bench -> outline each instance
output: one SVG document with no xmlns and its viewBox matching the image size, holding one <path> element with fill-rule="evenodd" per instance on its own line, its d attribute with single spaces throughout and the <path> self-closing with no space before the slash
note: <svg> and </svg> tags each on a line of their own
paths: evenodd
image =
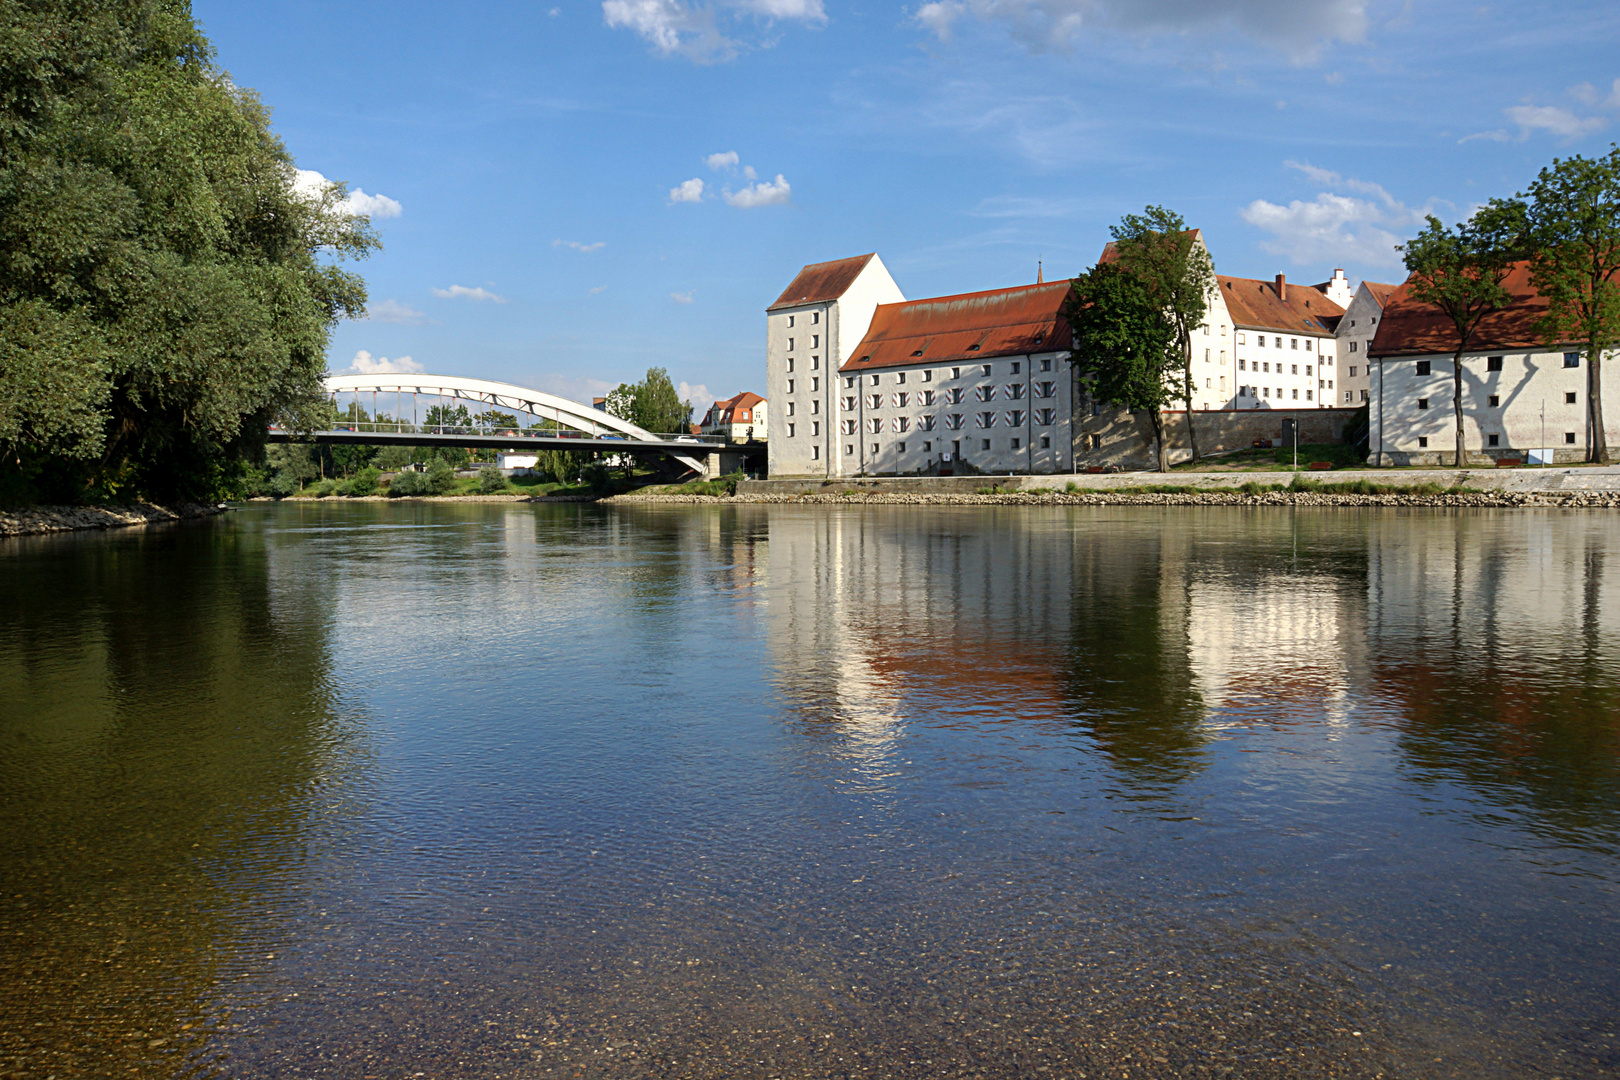
<svg viewBox="0 0 1620 1080">
<path fill-rule="evenodd" d="M 1318 461 L 1309 463 L 1309 470 L 1318 471 L 1332 470 L 1334 466 L 1333 462 L 1323 461 Z"/>
<path fill-rule="evenodd" d="M 1515 457 L 1511 458 L 1499 458 L 1494 461 L 1497 468 L 1510 468 L 1517 467 L 1523 464 L 1522 458 Z"/>
</svg>

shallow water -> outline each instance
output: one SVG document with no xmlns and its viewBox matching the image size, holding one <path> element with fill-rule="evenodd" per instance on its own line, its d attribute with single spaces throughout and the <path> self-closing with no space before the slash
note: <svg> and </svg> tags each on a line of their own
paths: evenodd
<svg viewBox="0 0 1620 1080">
<path fill-rule="evenodd" d="M 1186 508 L 642 507 L 283 503 L 169 528 L 4 542 L 0 549 L 0 1076 L 620 1077 L 1609 1076 L 1620 1068 L 1620 531 L 1611 512 Z"/>
</svg>

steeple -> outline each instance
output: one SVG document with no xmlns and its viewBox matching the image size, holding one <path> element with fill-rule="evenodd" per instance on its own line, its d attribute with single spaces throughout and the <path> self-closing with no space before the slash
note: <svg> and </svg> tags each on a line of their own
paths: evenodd
<svg viewBox="0 0 1620 1080">
<path fill-rule="evenodd" d="M 1044 283 L 1044 276 L 1043 272 L 1042 261 L 1038 259 L 1038 265 L 1037 284 Z"/>
</svg>

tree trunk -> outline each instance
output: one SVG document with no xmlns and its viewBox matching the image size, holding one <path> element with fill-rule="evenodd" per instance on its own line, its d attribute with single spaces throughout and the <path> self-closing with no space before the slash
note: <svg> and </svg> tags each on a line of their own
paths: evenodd
<svg viewBox="0 0 1620 1080">
<path fill-rule="evenodd" d="M 1595 342 L 1591 342 L 1588 351 L 1588 375 L 1587 379 L 1589 444 L 1588 462 L 1608 464 L 1608 457 L 1603 412 L 1601 370 L 1601 347 Z"/>
<path fill-rule="evenodd" d="M 1154 431 L 1158 462 L 1158 471 L 1162 473 L 1168 472 L 1167 450 L 1165 441 L 1162 412 L 1157 405 L 1149 409 Z"/>
<path fill-rule="evenodd" d="M 1192 349 L 1190 341 L 1190 331 L 1182 334 L 1185 375 L 1184 390 L 1184 399 L 1186 407 L 1186 420 L 1192 461 L 1196 463 L 1202 459 L 1198 447 L 1193 417 L 1194 410 L 1192 396 L 1195 388 L 1192 370 Z"/>
<path fill-rule="evenodd" d="M 1454 418 L 1456 426 L 1456 448 L 1455 467 L 1460 470 L 1466 466 L 1466 438 L 1463 417 L 1463 384 L 1462 373 L 1463 353 L 1461 349 L 1454 355 Z"/>
</svg>

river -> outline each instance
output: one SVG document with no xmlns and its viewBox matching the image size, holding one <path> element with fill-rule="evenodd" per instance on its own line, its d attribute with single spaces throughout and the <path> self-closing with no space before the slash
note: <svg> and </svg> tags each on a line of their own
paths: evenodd
<svg viewBox="0 0 1620 1080">
<path fill-rule="evenodd" d="M 257 504 L 210 522 L 0 542 L 0 1075 L 156 1077 L 1411 1077 L 1614 1076 L 1620 1062 L 1620 532 L 1612 512 L 1085 507 L 1059 508 L 355 504 Z"/>
</svg>

